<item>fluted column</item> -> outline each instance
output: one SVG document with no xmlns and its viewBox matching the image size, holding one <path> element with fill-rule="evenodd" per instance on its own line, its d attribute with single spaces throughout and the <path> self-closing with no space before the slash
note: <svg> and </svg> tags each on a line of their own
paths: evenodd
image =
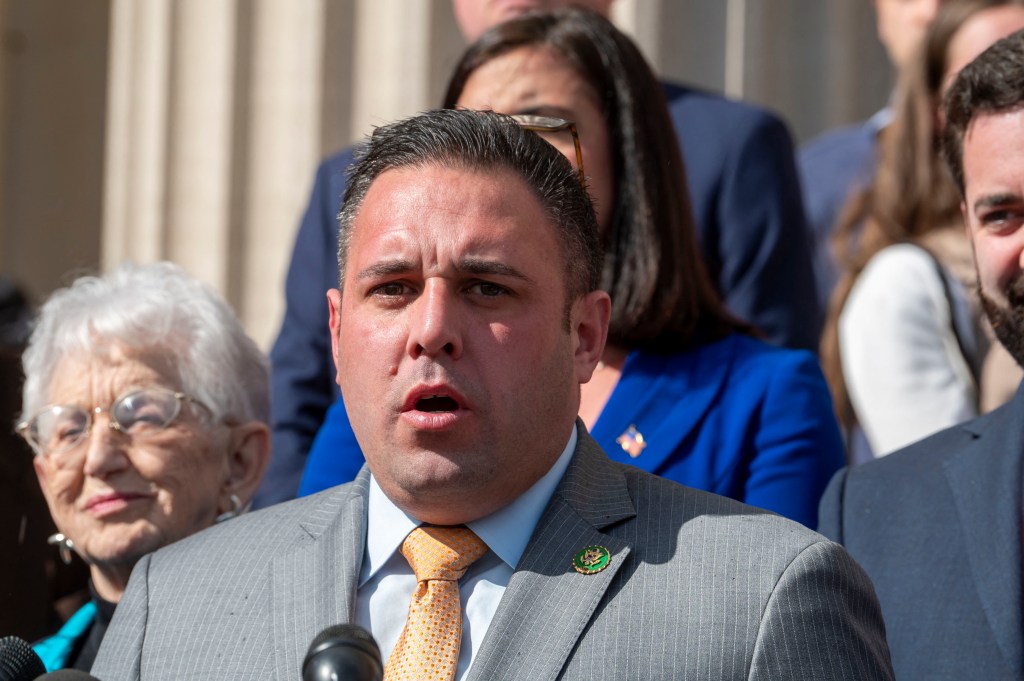
<svg viewBox="0 0 1024 681">
<path fill-rule="evenodd" d="M 163 235 L 165 231 L 167 120 L 170 74 L 171 2 L 166 0 L 138 3 L 131 0 L 114 0 L 111 7 L 110 49 L 102 256 L 105 270 L 126 259 L 145 261 L 158 260 L 163 254 Z"/>
<path fill-rule="evenodd" d="M 277 331 L 283 310 L 284 276 L 299 219 L 307 201 L 312 173 L 321 155 L 321 115 L 323 104 L 323 69 L 324 37 L 331 27 L 324 26 L 325 8 L 324 0 L 257 0 L 253 27 L 251 89 L 243 101 L 251 114 L 245 143 L 249 152 L 241 176 L 244 211 L 239 234 L 230 255 L 231 269 L 240 273 L 231 291 L 249 331 L 269 346 Z"/>
<path fill-rule="evenodd" d="M 229 246 L 233 231 L 241 226 L 232 220 L 232 174 L 239 171 L 233 135 L 233 113 L 237 98 L 243 96 L 236 73 L 236 0 L 176 0 L 171 17 L 171 53 L 169 79 L 165 82 L 168 103 L 165 127 L 166 153 L 166 208 L 159 256 L 184 264 L 191 273 L 225 291 L 231 267 Z"/>
<path fill-rule="evenodd" d="M 282 311 L 284 269 L 315 165 L 323 153 L 323 110 L 336 110 L 337 96 L 324 100 L 324 37 L 327 33 L 325 0 L 114 0 L 112 11 L 111 49 L 102 263 L 107 269 L 126 259 L 143 262 L 170 258 L 227 295 L 251 333 L 265 346 L 273 339 Z M 335 11 L 330 15 L 344 20 L 345 13 Z"/>
<path fill-rule="evenodd" d="M 430 27 L 434 3 L 429 0 L 358 0 L 354 57 L 357 67 L 354 82 L 352 137 L 357 139 L 369 133 L 374 126 L 407 116 L 432 105 L 427 89 L 432 68 L 430 57 Z"/>
</svg>

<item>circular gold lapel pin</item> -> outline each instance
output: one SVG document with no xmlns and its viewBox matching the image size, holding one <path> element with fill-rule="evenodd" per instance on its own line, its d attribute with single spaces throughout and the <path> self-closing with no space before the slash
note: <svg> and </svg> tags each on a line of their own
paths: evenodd
<svg viewBox="0 0 1024 681">
<path fill-rule="evenodd" d="M 588 546 L 578 552 L 573 559 L 573 567 L 578 572 L 586 575 L 595 574 L 600 572 L 607 568 L 611 561 L 611 555 L 607 548 L 600 546 Z"/>
</svg>

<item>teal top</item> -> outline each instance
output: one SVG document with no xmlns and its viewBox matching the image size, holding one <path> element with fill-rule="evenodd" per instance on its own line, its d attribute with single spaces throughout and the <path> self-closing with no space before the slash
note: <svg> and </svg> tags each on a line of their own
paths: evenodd
<svg viewBox="0 0 1024 681">
<path fill-rule="evenodd" d="M 96 619 L 97 607 L 91 600 L 73 614 L 57 633 L 32 645 L 33 649 L 45 665 L 47 673 L 65 668 L 72 653 L 77 643 L 86 635 Z"/>
</svg>

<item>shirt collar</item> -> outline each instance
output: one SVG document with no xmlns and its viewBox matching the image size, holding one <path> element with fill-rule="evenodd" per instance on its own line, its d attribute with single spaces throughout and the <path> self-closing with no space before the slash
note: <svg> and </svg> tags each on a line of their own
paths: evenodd
<svg viewBox="0 0 1024 681">
<path fill-rule="evenodd" d="M 577 425 L 574 425 L 567 445 L 547 473 L 525 492 L 511 503 L 489 515 L 467 524 L 497 556 L 514 570 L 542 514 L 571 461 L 578 439 Z M 369 494 L 366 550 L 359 582 L 360 587 L 376 574 L 400 547 L 405 538 L 420 522 L 400 509 L 387 497 L 371 473 Z"/>
</svg>

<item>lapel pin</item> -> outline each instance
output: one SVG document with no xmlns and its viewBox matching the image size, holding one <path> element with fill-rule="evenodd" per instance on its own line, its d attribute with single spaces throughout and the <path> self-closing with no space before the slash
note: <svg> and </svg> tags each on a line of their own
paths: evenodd
<svg viewBox="0 0 1024 681">
<path fill-rule="evenodd" d="M 611 559 L 611 555 L 607 548 L 600 546 L 588 546 L 578 552 L 573 559 L 573 567 L 578 573 L 587 575 L 599 573 L 609 566 Z"/>
<path fill-rule="evenodd" d="M 643 434 L 637 429 L 635 425 L 630 425 L 626 431 L 615 440 L 630 457 L 635 458 L 640 456 L 647 445 Z"/>
</svg>

